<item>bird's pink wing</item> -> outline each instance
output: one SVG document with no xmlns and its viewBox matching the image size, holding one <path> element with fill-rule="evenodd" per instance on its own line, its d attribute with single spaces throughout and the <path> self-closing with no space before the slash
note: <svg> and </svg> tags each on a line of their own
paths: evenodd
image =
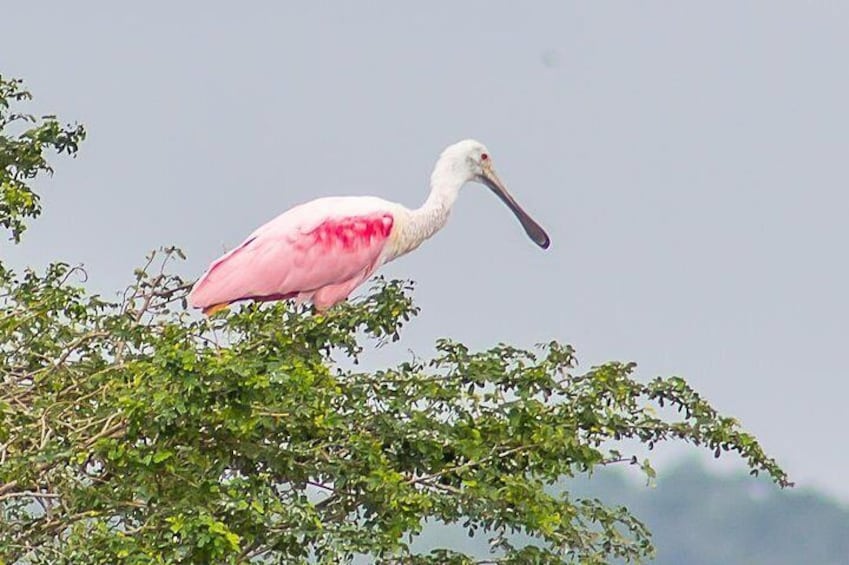
<svg viewBox="0 0 849 565">
<path fill-rule="evenodd" d="M 299 210 L 291 210 L 259 228 L 238 247 L 215 261 L 196 284 L 189 297 L 192 306 L 204 309 L 245 299 L 273 300 L 313 293 L 324 287 L 345 283 L 357 277 L 365 278 L 374 270 L 394 224 L 393 215 L 388 211 L 376 210 L 354 214 L 323 214 L 319 217 Z"/>
</svg>

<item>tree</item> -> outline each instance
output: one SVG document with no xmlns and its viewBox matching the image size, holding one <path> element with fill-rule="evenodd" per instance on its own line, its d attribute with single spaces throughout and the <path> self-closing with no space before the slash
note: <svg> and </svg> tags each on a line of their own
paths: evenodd
<svg viewBox="0 0 849 565">
<path fill-rule="evenodd" d="M 681 439 L 717 452 L 737 451 L 755 474 L 763 470 L 782 486 L 789 485 L 785 473 L 733 419 L 720 415 L 680 377 L 636 380 L 634 364 L 611 362 L 578 374 L 573 348 L 553 341 L 530 351 L 501 344 L 479 352 L 446 338 L 436 343 L 437 357 L 370 372 L 342 368 L 337 359 L 356 362 L 365 350 L 399 338 L 402 327 L 417 313 L 409 282 L 377 280 L 369 294 L 323 315 L 289 304 L 249 305 L 206 321 L 185 309 L 186 283 L 171 266 L 183 256 L 175 247 L 151 253 L 120 301 L 92 295 L 74 277 L 82 269 L 59 261 L 39 272 L 0 267 L 0 545 L 0 559 L 8 563 L 141 563 L 344 562 L 359 554 L 384 563 L 473 563 L 473 558 L 445 549 L 418 556 L 408 543 L 428 520 L 456 524 L 492 540 L 490 563 L 603 563 L 620 556 L 632 562 L 652 554 L 649 531 L 625 509 L 551 490 L 554 482 L 611 464 L 636 464 L 651 478 L 652 466 L 626 452 L 627 439 L 649 444 Z M 48 168 L 46 150 L 76 154 L 85 133 L 80 125 L 62 127 L 54 118 L 33 119 L 12 108 L 28 97 L 20 82 L 0 79 L 2 204 L 0 221 L 15 243 L 40 208 L 30 181 Z M 29 121 L 33 127 L 14 136 L 10 125 Z M 531 536 L 533 544 L 518 544 L 513 532 Z"/>
</svg>

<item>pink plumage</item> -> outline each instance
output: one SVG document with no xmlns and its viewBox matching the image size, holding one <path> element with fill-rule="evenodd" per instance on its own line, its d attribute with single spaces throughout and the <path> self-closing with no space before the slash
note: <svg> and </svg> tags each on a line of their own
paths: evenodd
<svg viewBox="0 0 849 565">
<path fill-rule="evenodd" d="M 490 188 L 514 214 L 530 238 L 544 250 L 550 243 L 548 235 L 515 201 L 496 174 L 488 150 L 476 140 L 462 140 L 446 148 L 437 161 L 431 176 L 431 191 L 426 201 L 418 208 L 410 209 L 396 203 L 370 196 L 320 198 L 292 208 L 254 231 L 240 246 L 214 261 L 194 286 L 189 296 L 189 303 L 209 315 L 240 300 L 268 301 L 295 298 L 299 301 L 311 301 L 319 311 L 325 310 L 342 301 L 382 265 L 412 251 L 444 226 L 461 187 L 469 181 L 479 182 Z"/>
<path fill-rule="evenodd" d="M 301 301 L 311 300 L 318 310 L 324 310 L 343 300 L 379 266 L 381 255 L 394 224 L 394 217 L 378 199 L 337 197 L 314 200 L 291 209 L 255 230 L 242 244 L 213 262 L 189 295 L 189 304 L 210 314 L 235 302 L 250 299 L 261 301 L 295 298 Z"/>
</svg>

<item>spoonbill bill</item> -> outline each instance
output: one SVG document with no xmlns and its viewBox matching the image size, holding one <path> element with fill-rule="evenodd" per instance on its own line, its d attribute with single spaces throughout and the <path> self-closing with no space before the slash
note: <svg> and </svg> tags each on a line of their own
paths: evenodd
<svg viewBox="0 0 849 565">
<path fill-rule="evenodd" d="M 482 143 L 468 139 L 448 146 L 437 160 L 430 179 L 431 192 L 421 207 L 413 209 L 380 198 L 369 196 L 323 197 L 295 206 L 258 228 L 237 247 L 215 260 L 193 287 L 189 297 L 189 304 L 209 316 L 235 302 L 246 300 L 270 301 L 294 298 L 298 303 L 311 302 L 318 312 L 322 312 L 343 301 L 381 266 L 416 249 L 445 225 L 460 190 L 468 182 L 477 181 L 491 189 L 513 212 L 530 238 L 543 249 L 548 248 L 550 240 L 547 234 L 518 204 L 495 173 L 490 153 Z"/>
</svg>

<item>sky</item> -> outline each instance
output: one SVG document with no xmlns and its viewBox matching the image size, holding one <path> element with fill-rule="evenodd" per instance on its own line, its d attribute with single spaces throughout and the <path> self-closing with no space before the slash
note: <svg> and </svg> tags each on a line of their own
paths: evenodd
<svg viewBox="0 0 849 565">
<path fill-rule="evenodd" d="M 533 2 L 464 1 L 325 3 L 263 2 L 49 2 L 34 0 L 4 5 L 0 36 L 0 74 L 24 78 L 36 99 L 30 109 L 85 123 L 89 134 L 77 159 L 56 160 L 56 175 L 40 183 L 46 211 L 18 247 L 2 243 L 2 258 L 18 266 L 40 266 L 57 258 L 86 265 L 91 288 L 109 295 L 125 285 L 150 248 L 176 244 L 189 254 L 181 270 L 190 279 L 261 224 L 293 205 L 319 196 L 369 194 L 417 207 L 426 197 L 431 168 L 444 146 L 469 136 L 486 143 L 503 182 L 553 238 L 550 250 L 536 248 L 501 202 L 481 185 L 464 187 L 447 227 L 421 248 L 383 269 L 387 276 L 414 279 L 421 313 L 381 361 L 429 354 L 437 337 L 452 337 L 480 349 L 502 342 L 525 346 L 554 339 L 575 345 L 583 369 L 608 360 L 637 361 L 639 378 L 682 375 L 721 411 L 738 418 L 801 486 L 821 487 L 849 502 L 846 408 L 847 383 L 849 189 L 849 4 L 834 2 Z M 694 453 L 687 447 L 660 457 Z"/>
</svg>

